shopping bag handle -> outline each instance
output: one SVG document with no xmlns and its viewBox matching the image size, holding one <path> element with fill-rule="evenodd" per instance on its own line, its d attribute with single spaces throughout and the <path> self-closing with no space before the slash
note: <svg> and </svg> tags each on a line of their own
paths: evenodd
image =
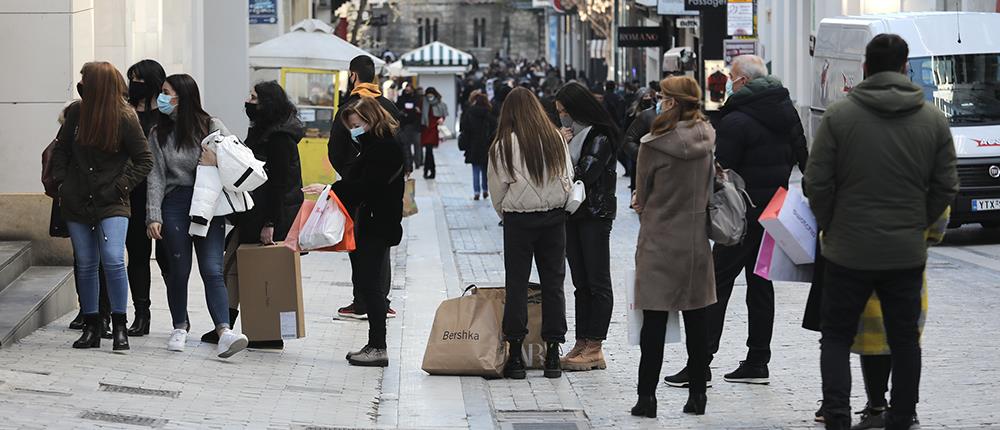
<svg viewBox="0 0 1000 430">
<path fill-rule="evenodd" d="M 478 290 L 478 288 L 475 284 L 471 284 L 464 290 L 462 296 L 463 296 L 469 292 L 471 289 L 472 291 L 473 289 L 474 293 Z"/>
</svg>

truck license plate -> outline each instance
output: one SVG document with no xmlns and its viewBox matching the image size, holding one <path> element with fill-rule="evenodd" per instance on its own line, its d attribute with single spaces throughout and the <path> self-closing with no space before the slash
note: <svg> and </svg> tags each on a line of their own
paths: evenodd
<svg viewBox="0 0 1000 430">
<path fill-rule="evenodd" d="M 1000 199 L 973 199 L 972 202 L 972 212 L 985 211 L 995 211 L 1000 210 Z"/>
</svg>

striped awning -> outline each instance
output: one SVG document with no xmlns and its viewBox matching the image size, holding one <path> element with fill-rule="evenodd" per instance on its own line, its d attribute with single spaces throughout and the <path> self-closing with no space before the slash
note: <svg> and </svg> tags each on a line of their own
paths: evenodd
<svg viewBox="0 0 1000 430">
<path fill-rule="evenodd" d="M 409 67 L 436 67 L 459 66 L 469 66 L 472 62 L 472 55 L 464 52 L 440 42 L 435 41 L 407 53 L 400 57 L 404 66 Z"/>
</svg>

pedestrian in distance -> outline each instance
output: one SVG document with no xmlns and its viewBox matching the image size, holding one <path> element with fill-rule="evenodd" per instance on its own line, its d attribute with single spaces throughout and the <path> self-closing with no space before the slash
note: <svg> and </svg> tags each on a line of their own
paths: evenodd
<svg viewBox="0 0 1000 430">
<path fill-rule="evenodd" d="M 566 253 L 575 289 L 576 311 L 576 344 L 563 359 L 563 365 L 566 370 L 583 371 L 606 368 L 602 345 L 607 336 L 613 309 L 613 292 L 610 271 L 610 235 L 617 208 L 616 189 L 616 155 L 619 149 L 620 132 L 612 119 L 594 96 L 584 87 L 576 82 L 564 86 L 556 95 L 556 105 L 562 126 L 561 133 L 568 144 L 574 169 L 573 181 L 583 181 L 587 196 L 576 212 L 570 216 L 566 224 Z"/>
<path fill-rule="evenodd" d="M 633 192 L 633 199 L 636 186 L 635 170 L 641 138 L 650 132 L 654 120 L 660 113 L 660 105 L 658 97 L 655 91 L 645 88 L 637 90 L 635 102 L 629 107 L 626 122 L 626 130 L 621 151 L 626 160 L 631 171 L 630 178 L 630 188 Z"/>
<path fill-rule="evenodd" d="M 848 96 L 827 109 L 817 132 L 804 182 L 806 194 L 822 232 L 822 256 L 827 260 L 823 276 L 821 360 L 824 417 L 826 429 L 847 429 L 851 427 L 850 406 L 851 379 L 849 352 L 857 333 L 860 317 L 873 292 L 878 295 L 891 357 L 892 394 L 885 425 L 887 429 L 909 429 L 915 422 L 921 372 L 920 321 L 922 313 L 921 293 L 927 256 L 925 231 L 940 218 L 957 193 L 956 155 L 947 119 L 935 106 L 925 101 L 923 90 L 908 79 L 908 45 L 898 34 L 879 34 L 865 47 L 864 79 Z"/>
<path fill-rule="evenodd" d="M 492 108 L 486 95 L 480 91 L 472 92 L 468 108 L 463 112 L 461 122 L 461 134 L 459 138 L 459 145 L 461 150 L 465 151 L 465 162 L 472 165 L 474 200 L 478 201 L 480 197 L 489 198 L 489 191 L 487 173 L 487 166 L 489 159 L 489 148 L 493 140 L 497 125 L 497 120 L 492 113 Z"/>
<path fill-rule="evenodd" d="M 72 344 L 74 348 L 99 348 L 103 325 L 98 311 L 99 281 L 98 265 L 104 266 L 111 309 L 113 351 L 129 350 L 126 317 L 129 285 L 125 263 L 125 245 L 131 211 L 129 195 L 150 171 L 152 164 L 150 150 L 135 112 L 126 101 L 127 86 L 121 73 L 108 62 L 92 62 L 84 65 L 81 71 L 81 81 L 76 85 L 82 100 L 68 107 L 66 119 L 57 136 L 57 143 L 52 156 L 53 176 L 57 184 L 62 216 L 66 221 L 71 239 L 76 267 L 81 306 L 86 326 L 80 338 Z"/>
<path fill-rule="evenodd" d="M 748 205 L 746 235 L 742 243 L 731 246 L 714 245 L 713 254 L 718 302 L 709 308 L 709 365 L 719 349 L 727 308 L 737 276 L 745 271 L 747 285 L 746 300 L 749 318 L 748 353 L 737 369 L 725 375 L 725 381 L 735 383 L 769 384 L 770 345 L 774 321 L 774 288 L 772 282 L 753 274 L 764 231 L 757 219 L 780 186 L 787 189 L 792 169 L 797 164 L 804 173 L 808 154 L 802 125 L 788 91 L 777 78 L 769 76 L 764 60 L 758 56 L 746 55 L 734 58 L 727 86 L 728 97 L 721 111 L 722 118 L 716 125 L 716 159 L 724 169 L 732 169 L 745 180 L 747 192 L 753 205 Z M 667 385 L 684 388 L 689 383 L 689 364 L 681 371 L 665 378 Z M 711 383 L 710 370 L 707 379 Z"/>
<path fill-rule="evenodd" d="M 305 136 L 304 127 L 299 119 L 297 110 L 282 87 L 275 81 L 263 81 L 253 87 L 245 104 L 245 112 L 251 124 L 244 144 L 253 151 L 255 158 L 265 162 L 264 166 L 268 179 L 265 184 L 250 193 L 255 206 L 247 212 L 234 214 L 229 217 L 235 227 L 227 237 L 223 265 L 229 305 L 230 323 L 234 324 L 239 312 L 240 294 L 237 257 L 240 244 L 272 245 L 285 239 L 304 199 L 302 191 L 302 172 L 297 143 Z M 283 349 L 283 340 L 268 341 L 250 341 L 247 347 L 259 349 Z M 202 336 L 202 342 L 214 344 L 218 343 L 218 333 L 213 329 Z"/>
<path fill-rule="evenodd" d="M 167 295 L 173 327 L 167 346 L 169 351 L 184 352 L 190 325 L 187 317 L 188 301 L 188 283 L 195 252 L 204 287 L 207 306 L 218 336 L 217 355 L 221 358 L 227 358 L 245 349 L 248 338 L 231 330 L 236 321 L 229 313 L 229 303 L 223 272 L 226 221 L 224 217 L 215 217 L 209 220 L 206 237 L 189 235 L 196 172 L 199 165 L 215 165 L 214 152 L 201 146 L 201 141 L 213 132 L 219 131 L 224 135 L 230 134 L 222 122 L 203 111 L 199 88 L 191 76 L 184 74 L 167 76 L 157 100 L 159 111 L 163 114 L 150 134 L 150 146 L 153 156 L 153 168 L 148 179 L 147 218 L 147 232 L 150 238 L 164 241 L 169 257 L 170 275 L 167 279 Z"/>
<path fill-rule="evenodd" d="M 506 297 L 503 318 L 503 333 L 509 345 L 510 354 L 504 369 L 505 378 L 523 379 L 527 376 L 521 347 L 527 333 L 527 291 L 533 258 L 538 271 L 542 293 L 542 338 L 546 344 L 544 376 L 548 378 L 561 378 L 560 344 L 564 343 L 567 329 L 563 288 L 565 275 L 566 225 L 567 214 L 565 208 L 570 192 L 573 167 L 565 141 L 549 120 L 535 95 L 525 88 L 516 88 L 506 97 L 498 123 L 496 137 L 490 149 L 488 175 L 493 206 L 503 221 L 503 236 Z"/>
<path fill-rule="evenodd" d="M 388 367 L 386 335 L 386 302 L 380 279 L 383 273 L 390 273 L 391 268 L 386 266 L 390 249 L 400 243 L 402 236 L 402 201 L 405 180 L 404 169 L 405 156 L 395 137 L 399 126 L 397 120 L 374 97 L 362 97 L 343 109 L 341 116 L 361 151 L 355 163 L 356 174 L 332 184 L 333 191 L 355 217 L 355 222 L 363 226 L 357 229 L 355 239 L 357 248 L 351 255 L 355 291 L 368 305 L 369 340 L 361 350 L 349 353 L 346 358 L 351 365 L 373 367 Z M 319 195 L 326 187 L 322 184 L 313 184 L 303 190 L 308 194 Z"/>
<path fill-rule="evenodd" d="M 151 280 L 150 259 L 154 248 L 152 240 L 148 237 L 145 226 L 147 199 L 147 184 L 144 177 L 142 182 L 134 187 L 130 196 L 130 206 L 132 213 L 126 240 L 126 249 L 129 257 L 127 270 L 135 315 L 131 326 L 128 331 L 129 336 L 139 337 L 149 334 L 151 316 L 150 311 L 151 302 L 150 295 Z M 166 79 L 166 75 L 161 65 L 154 60 L 146 59 L 131 66 L 126 73 L 128 80 L 128 101 L 137 114 L 144 135 L 148 140 L 150 132 L 157 123 L 161 114 L 158 109 L 156 100 Z M 168 277 L 168 258 L 163 241 L 155 241 L 156 261 L 164 280 Z"/>
<path fill-rule="evenodd" d="M 414 86 L 406 83 L 402 93 L 397 99 L 396 107 L 400 113 L 400 124 L 399 139 L 403 145 L 407 158 L 407 170 L 410 172 L 423 166 L 423 152 L 420 143 L 420 124 L 421 116 L 420 101 L 415 92 Z"/>
<path fill-rule="evenodd" d="M 710 243 L 705 227 L 709 221 L 707 211 L 714 160 L 715 132 L 701 111 L 702 90 L 694 79 L 687 77 L 671 77 L 661 81 L 662 106 L 649 134 L 643 135 L 638 157 L 636 200 L 635 208 L 640 216 L 640 229 L 636 251 L 635 306 L 644 313 L 640 338 L 641 356 L 638 375 L 638 401 L 631 414 L 655 419 L 657 411 L 655 392 L 662 364 L 668 311 L 679 311 L 683 314 L 690 368 L 689 397 L 683 412 L 704 415 L 707 401 L 706 392 L 707 344 L 708 340 L 707 307 L 716 302 L 715 279 Z"/>
<path fill-rule="evenodd" d="M 400 121 L 403 116 L 393 103 L 382 95 L 378 82 L 373 60 L 367 55 L 360 55 L 352 59 L 349 65 L 348 95 L 341 104 L 341 108 L 356 104 L 363 97 L 373 97 L 395 120 Z M 328 144 L 330 162 L 342 179 L 352 179 L 365 173 L 361 170 L 355 168 L 362 147 L 351 135 L 350 128 L 344 120 L 343 109 L 339 109 L 334 119 Z M 356 269 L 360 263 L 355 260 L 354 254 L 351 254 L 352 280 L 354 286 L 352 303 L 338 309 L 338 318 L 344 319 L 363 320 L 368 318 L 368 305 L 363 298 L 365 294 L 359 284 L 365 275 L 359 274 Z M 388 296 L 391 288 L 389 268 L 391 268 L 389 256 L 386 252 L 384 262 L 379 266 L 387 269 L 384 273 L 379 274 L 379 284 L 382 291 L 388 318 L 395 318 L 396 312 L 391 308 Z M 356 219 L 355 230 L 362 230 L 365 219 Z"/>
<path fill-rule="evenodd" d="M 421 117 L 421 136 L 420 141 L 425 150 L 423 175 L 425 179 L 434 179 L 436 176 L 436 166 L 434 156 L 434 149 L 438 147 L 441 140 L 439 132 L 439 126 L 443 124 L 449 113 L 447 105 L 443 100 L 439 92 L 433 86 L 426 89 L 422 102 L 420 111 Z"/>
</svg>

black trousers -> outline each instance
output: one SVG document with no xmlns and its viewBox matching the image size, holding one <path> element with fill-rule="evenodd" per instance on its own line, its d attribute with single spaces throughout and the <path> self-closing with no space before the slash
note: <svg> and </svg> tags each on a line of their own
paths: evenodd
<svg viewBox="0 0 1000 430">
<path fill-rule="evenodd" d="M 542 293 L 542 339 L 548 342 L 564 342 L 567 329 L 564 292 L 566 235 L 566 211 L 559 209 L 546 212 L 528 213 L 503 213 L 505 278 L 506 294 L 503 319 L 503 333 L 508 340 L 523 340 L 528 333 L 527 322 L 527 292 L 533 258 L 537 267 Z"/>
<path fill-rule="evenodd" d="M 144 182 L 136 187 L 130 197 L 132 213 L 130 220 L 126 238 L 126 248 L 128 255 L 127 275 L 136 315 L 150 317 L 150 291 L 151 279 L 150 260 L 153 250 L 153 241 L 148 237 L 145 223 L 147 198 L 146 194 L 146 183 Z M 168 258 L 163 241 L 156 241 L 156 261 L 165 280 L 168 275 Z"/>
<path fill-rule="evenodd" d="M 822 309 L 821 369 L 823 383 L 824 407 L 829 417 L 849 417 L 851 382 L 849 350 L 854 341 L 860 317 L 873 291 L 877 293 L 881 303 L 886 334 L 891 353 L 891 405 L 886 428 L 894 428 L 893 424 L 908 423 L 914 413 L 918 397 L 921 366 L 921 352 L 918 323 L 921 313 L 921 295 L 924 267 L 902 270 L 868 271 L 849 269 L 827 260 Z"/>
<path fill-rule="evenodd" d="M 566 253 L 575 290 L 574 294 L 576 302 L 575 314 L 576 324 L 576 339 L 606 340 L 614 304 L 612 282 L 610 272 L 610 236 L 613 220 L 594 218 L 579 219 L 566 222 Z"/>
<path fill-rule="evenodd" d="M 357 314 L 369 314 L 368 300 L 364 285 L 372 277 L 372 273 L 365 273 L 367 263 L 358 259 L 365 257 L 362 253 L 360 257 L 355 253 L 349 253 L 352 270 L 353 298 L 354 309 Z M 391 288 L 391 269 L 390 254 L 387 250 L 382 257 L 379 272 L 376 273 L 375 281 L 378 289 L 382 294 L 382 300 L 387 310 L 390 305 L 389 295 Z M 361 230 L 367 229 L 365 217 L 355 216 L 355 231 L 356 239 L 366 236 Z M 357 243 L 358 247 L 362 245 L 359 239 Z M 372 267 L 368 263 L 367 268 Z"/>
<path fill-rule="evenodd" d="M 664 353 L 666 329 L 669 313 L 664 311 L 653 311 L 645 310 L 643 314 L 643 323 L 640 335 L 641 355 L 638 376 L 638 395 L 643 396 L 654 395 L 660 376 Z M 708 341 L 707 308 L 696 309 L 682 312 L 684 320 L 686 346 L 688 355 L 688 371 L 690 376 L 689 393 L 704 393 L 706 389 L 706 383 L 708 362 L 707 341 Z"/>
<path fill-rule="evenodd" d="M 357 237 L 357 249 L 350 254 L 353 272 L 352 277 L 356 294 L 366 303 L 369 326 L 369 335 L 368 346 L 386 349 L 386 313 L 388 305 L 385 300 L 386 294 L 382 287 L 382 277 L 384 273 L 388 273 L 389 247 L 383 244 L 381 240 L 367 240 L 363 237 Z"/>
<path fill-rule="evenodd" d="M 748 231 L 743 243 L 735 246 L 726 246 L 714 245 L 713 252 L 718 302 L 708 307 L 709 329 L 709 363 L 718 351 L 723 331 L 727 307 L 733 291 L 735 280 L 745 270 L 747 283 L 746 305 L 748 309 L 749 331 L 746 344 L 749 349 L 746 358 L 747 364 L 766 365 L 771 357 L 770 344 L 773 330 L 775 309 L 773 283 L 754 274 L 757 256 L 764 232 L 763 228 L 756 220 L 759 214 L 752 214 L 748 212 Z"/>
<path fill-rule="evenodd" d="M 863 377 L 869 406 L 877 408 L 883 408 L 887 407 L 887 403 L 885 395 L 888 391 L 889 383 L 892 367 L 892 357 L 889 355 L 861 355 L 860 360 Z"/>
<path fill-rule="evenodd" d="M 436 165 L 434 155 L 434 146 L 428 145 L 423 148 L 425 148 L 425 154 L 423 162 L 424 176 L 431 175 L 436 175 Z"/>
</svg>

